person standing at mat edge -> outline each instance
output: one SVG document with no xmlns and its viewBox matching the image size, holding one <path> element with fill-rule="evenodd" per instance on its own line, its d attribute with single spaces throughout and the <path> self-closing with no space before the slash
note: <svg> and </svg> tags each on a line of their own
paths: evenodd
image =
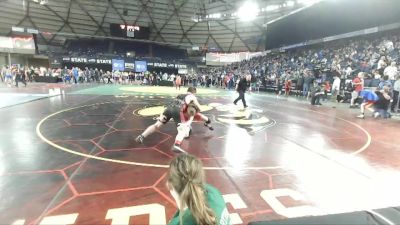
<svg viewBox="0 0 400 225">
<path fill-rule="evenodd" d="M 242 76 L 240 80 L 238 82 L 236 86 L 236 90 L 239 94 L 239 96 L 233 103 L 236 105 L 239 100 L 243 100 L 242 101 L 244 108 L 246 108 L 248 107 L 246 103 L 245 97 L 245 93 L 247 88 L 247 83 L 250 81 L 251 77 L 249 76 Z"/>
<path fill-rule="evenodd" d="M 232 225 L 226 206 L 226 204 L 220 192 L 214 187 L 205 183 L 205 177 L 202 164 L 200 160 L 194 156 L 189 154 L 181 154 L 176 157 L 170 162 L 166 185 L 176 203 L 178 209 L 171 220 L 169 221 L 168 225 Z"/>
</svg>

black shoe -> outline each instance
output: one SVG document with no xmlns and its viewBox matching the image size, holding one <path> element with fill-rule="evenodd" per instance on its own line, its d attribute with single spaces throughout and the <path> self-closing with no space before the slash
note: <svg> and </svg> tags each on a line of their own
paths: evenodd
<svg viewBox="0 0 400 225">
<path fill-rule="evenodd" d="M 247 104 L 245 107 L 244 105 L 244 108 L 248 108 Z"/>
<path fill-rule="evenodd" d="M 209 130 L 214 130 L 214 129 L 210 124 L 210 123 L 205 122 L 204 125 L 205 126 L 209 128 Z"/>
<path fill-rule="evenodd" d="M 235 105 L 237 105 L 237 103 L 235 102 L 232 103 Z"/>
<path fill-rule="evenodd" d="M 205 126 L 209 128 L 209 130 L 214 130 L 214 128 L 210 125 L 211 121 L 209 118 L 208 121 L 205 122 L 204 125 Z"/>
</svg>

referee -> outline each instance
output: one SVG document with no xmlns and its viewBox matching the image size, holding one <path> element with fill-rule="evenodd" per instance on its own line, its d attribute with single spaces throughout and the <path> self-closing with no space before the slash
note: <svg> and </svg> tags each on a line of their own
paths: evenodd
<svg viewBox="0 0 400 225">
<path fill-rule="evenodd" d="M 233 103 L 236 105 L 239 100 L 241 99 L 243 104 L 244 108 L 246 108 L 248 107 L 246 103 L 245 97 L 245 93 L 247 88 L 247 84 L 251 79 L 251 77 L 249 76 L 241 76 L 241 78 L 237 84 L 236 86 L 236 90 L 239 94 L 239 96 Z"/>
</svg>

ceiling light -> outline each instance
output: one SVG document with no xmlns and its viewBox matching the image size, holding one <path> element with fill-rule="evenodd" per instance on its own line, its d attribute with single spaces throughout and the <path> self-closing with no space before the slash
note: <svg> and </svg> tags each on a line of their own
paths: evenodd
<svg viewBox="0 0 400 225">
<path fill-rule="evenodd" d="M 277 9 L 279 9 L 279 5 L 270 5 L 266 7 L 265 10 L 266 11 L 273 11 Z"/>
<path fill-rule="evenodd" d="M 199 17 L 197 16 L 193 16 L 192 19 L 192 21 L 197 23 L 198 21 L 199 23 Z"/>
<path fill-rule="evenodd" d="M 214 16 L 214 18 L 221 18 L 221 14 L 219 13 L 215 13 Z"/>
<path fill-rule="evenodd" d="M 250 21 L 255 19 L 256 18 L 259 11 L 258 6 L 255 2 L 247 1 L 240 7 L 237 13 L 238 16 L 241 20 L 246 21 Z"/>
<path fill-rule="evenodd" d="M 308 5 L 312 5 L 316 3 L 320 2 L 320 0 L 297 0 L 297 3 L 302 4 Z"/>
<path fill-rule="evenodd" d="M 291 7 L 295 5 L 295 2 L 293 1 L 287 1 L 286 4 L 287 6 Z"/>
</svg>

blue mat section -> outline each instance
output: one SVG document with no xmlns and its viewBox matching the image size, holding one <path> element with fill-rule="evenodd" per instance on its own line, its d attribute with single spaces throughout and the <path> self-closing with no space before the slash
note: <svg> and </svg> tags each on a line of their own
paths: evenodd
<svg viewBox="0 0 400 225">
<path fill-rule="evenodd" d="M 49 95 L 47 94 L 27 94 L 9 93 L 0 93 L 0 108 L 3 108 L 12 106 L 28 102 L 32 101 L 49 97 Z"/>
</svg>

